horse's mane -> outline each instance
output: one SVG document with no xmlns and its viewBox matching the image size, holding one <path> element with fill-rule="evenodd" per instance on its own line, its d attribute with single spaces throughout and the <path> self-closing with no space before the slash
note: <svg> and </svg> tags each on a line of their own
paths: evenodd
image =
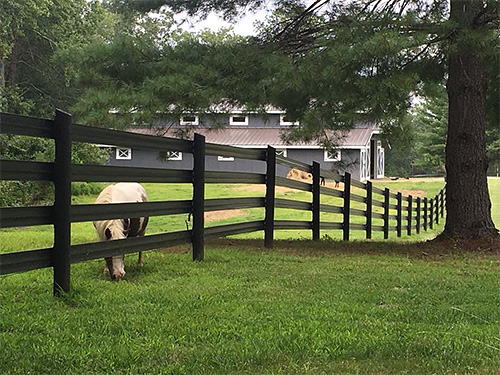
<svg viewBox="0 0 500 375">
<path fill-rule="evenodd" d="M 125 237 L 123 233 L 124 229 L 124 225 L 122 219 L 108 219 L 94 222 L 95 227 L 101 240 L 107 240 L 106 236 L 105 231 L 107 227 L 111 232 L 111 238 L 116 239 L 123 238 Z M 100 193 L 95 202 L 96 204 L 100 204 L 113 203 L 113 193 L 114 185 L 109 185 Z"/>
<path fill-rule="evenodd" d="M 119 184 L 109 185 L 101 191 L 95 202 L 97 204 L 108 204 L 122 202 L 142 202 L 147 201 L 147 197 L 143 187 L 136 183 L 121 183 Z M 106 229 L 110 230 L 112 239 L 125 238 L 124 232 L 125 228 L 125 225 L 122 219 L 111 219 L 109 220 L 94 221 L 94 225 L 101 240 L 106 240 Z"/>
</svg>

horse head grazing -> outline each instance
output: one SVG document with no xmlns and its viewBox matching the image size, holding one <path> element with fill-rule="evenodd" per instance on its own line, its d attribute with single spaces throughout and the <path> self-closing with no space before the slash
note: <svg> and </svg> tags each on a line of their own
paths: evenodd
<svg viewBox="0 0 500 375">
<path fill-rule="evenodd" d="M 149 217 L 141 217 L 123 219 L 115 219 L 95 221 L 94 225 L 101 241 L 124 239 L 130 237 L 144 236 Z M 147 202 L 147 196 L 144 188 L 139 183 L 116 183 L 118 184 L 108 186 L 100 193 L 95 203 L 99 204 L 120 203 Z M 108 271 L 112 280 L 119 280 L 123 278 L 125 274 L 124 255 L 122 254 L 116 256 L 105 258 L 106 263 L 106 267 L 105 271 Z M 138 263 L 142 265 L 142 253 L 139 251 L 139 256 Z M 130 216 L 134 216 L 132 212 Z"/>
</svg>

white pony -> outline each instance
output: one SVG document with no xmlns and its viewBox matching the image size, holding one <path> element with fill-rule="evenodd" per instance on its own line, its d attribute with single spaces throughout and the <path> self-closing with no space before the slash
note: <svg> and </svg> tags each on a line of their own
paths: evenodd
<svg viewBox="0 0 500 375">
<path fill-rule="evenodd" d="M 108 240 L 121 239 L 131 237 L 143 236 L 148 222 L 148 217 L 140 217 L 138 218 L 112 219 L 110 220 L 94 221 L 94 225 L 101 241 Z M 98 204 L 118 203 L 141 202 L 147 202 L 147 197 L 145 189 L 139 183 L 118 183 L 116 184 L 107 186 L 99 195 L 95 202 Z M 125 275 L 124 264 L 124 254 L 116 256 L 105 258 L 107 266 L 105 270 L 109 271 L 112 280 L 119 280 Z M 139 252 L 138 263 L 142 266 L 142 252 Z"/>
</svg>

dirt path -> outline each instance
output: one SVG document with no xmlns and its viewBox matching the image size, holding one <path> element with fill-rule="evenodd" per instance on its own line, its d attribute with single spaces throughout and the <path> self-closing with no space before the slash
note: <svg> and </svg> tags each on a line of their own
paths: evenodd
<svg viewBox="0 0 500 375">
<path fill-rule="evenodd" d="M 204 216 L 205 220 L 206 221 L 211 222 L 209 221 L 214 221 L 226 219 L 239 216 L 243 216 L 248 214 L 248 211 L 240 209 L 237 209 L 233 210 L 227 210 L 217 211 L 205 212 Z"/>
</svg>

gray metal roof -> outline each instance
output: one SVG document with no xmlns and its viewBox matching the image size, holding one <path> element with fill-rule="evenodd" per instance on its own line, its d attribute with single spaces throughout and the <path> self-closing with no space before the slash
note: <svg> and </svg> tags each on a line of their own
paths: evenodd
<svg viewBox="0 0 500 375">
<path fill-rule="evenodd" d="M 264 147 L 268 145 L 281 147 L 294 146 L 298 147 L 302 146 L 313 147 L 318 145 L 312 143 L 296 143 L 288 144 L 283 141 L 281 135 L 282 131 L 287 130 L 284 128 L 259 128 L 251 127 L 239 128 L 229 127 L 221 129 L 200 128 L 195 128 L 194 132 L 204 135 L 207 143 L 211 143 L 243 147 Z M 370 126 L 366 128 L 355 128 L 345 132 L 341 140 L 339 146 L 343 148 L 355 148 L 364 147 L 370 140 L 373 134 L 379 130 Z M 132 131 L 144 134 L 157 134 L 161 132 L 154 129 L 146 128 L 137 128 Z M 174 129 L 162 134 L 167 137 L 175 137 Z"/>
</svg>

